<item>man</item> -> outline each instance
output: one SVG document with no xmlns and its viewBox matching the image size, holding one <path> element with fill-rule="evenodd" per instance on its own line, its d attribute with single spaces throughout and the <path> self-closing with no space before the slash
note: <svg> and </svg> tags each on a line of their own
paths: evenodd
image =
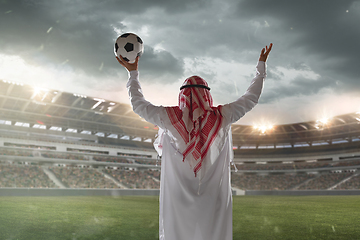
<svg viewBox="0 0 360 240">
<path fill-rule="evenodd" d="M 186 80 L 180 89 L 178 106 L 171 107 L 155 106 L 145 100 L 140 87 L 138 67 L 139 58 L 132 64 L 128 63 L 122 57 L 116 59 L 127 69 L 129 74 L 129 79 L 127 86 L 130 99 L 134 112 L 148 121 L 159 126 L 159 133 L 154 145 L 162 159 L 161 166 L 159 231 L 159 240 L 232 240 L 232 205 L 230 165 L 232 158 L 231 124 L 237 121 L 257 104 L 261 93 L 265 76 L 265 63 L 272 48 L 272 44 L 262 49 L 256 69 L 256 74 L 245 94 L 234 102 L 216 107 L 212 107 L 212 99 L 208 85 L 201 77 L 193 76 Z"/>
</svg>

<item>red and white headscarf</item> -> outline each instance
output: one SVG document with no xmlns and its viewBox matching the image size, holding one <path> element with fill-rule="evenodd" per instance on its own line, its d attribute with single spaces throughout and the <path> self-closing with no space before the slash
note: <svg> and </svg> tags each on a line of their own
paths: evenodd
<svg viewBox="0 0 360 240">
<path fill-rule="evenodd" d="M 213 107 L 213 101 L 206 81 L 197 76 L 193 76 L 185 80 L 179 95 L 179 106 L 166 108 L 167 113 L 172 125 L 181 137 L 185 144 L 185 147 L 182 151 L 183 157 L 183 161 L 187 160 L 192 168 L 196 176 L 203 164 L 204 159 L 221 128 L 223 118 L 220 111 L 221 107 Z M 191 87 L 188 85 L 201 85 Z"/>
</svg>

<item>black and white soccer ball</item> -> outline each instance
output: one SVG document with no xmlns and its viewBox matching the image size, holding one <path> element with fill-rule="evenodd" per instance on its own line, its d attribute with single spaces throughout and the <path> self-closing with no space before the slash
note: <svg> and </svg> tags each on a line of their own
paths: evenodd
<svg viewBox="0 0 360 240">
<path fill-rule="evenodd" d="M 142 55 L 144 51 L 144 47 L 142 39 L 140 37 L 133 33 L 125 33 L 118 37 L 115 43 L 115 47 L 114 52 L 115 50 L 115 55 L 120 58 L 120 54 L 124 59 L 124 60 L 130 63 L 134 63 L 137 56 L 141 56 Z"/>
</svg>

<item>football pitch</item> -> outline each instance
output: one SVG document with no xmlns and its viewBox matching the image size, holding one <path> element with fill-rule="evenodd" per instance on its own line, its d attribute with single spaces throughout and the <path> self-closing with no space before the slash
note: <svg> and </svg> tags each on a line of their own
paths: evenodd
<svg viewBox="0 0 360 240">
<path fill-rule="evenodd" d="M 138 240 L 158 239 L 158 215 L 159 207 L 158 197 L 144 196 L 126 196 L 122 197 L 0 197 L 0 239 L 15 240 L 64 239 L 125 239 Z M 233 200 L 233 239 L 344 239 L 360 239 L 360 196 L 305 196 L 301 197 L 295 196 L 236 196 Z"/>
</svg>

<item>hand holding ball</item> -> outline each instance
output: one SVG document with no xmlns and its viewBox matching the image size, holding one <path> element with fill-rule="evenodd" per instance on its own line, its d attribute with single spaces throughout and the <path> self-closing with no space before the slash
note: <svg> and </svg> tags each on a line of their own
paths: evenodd
<svg viewBox="0 0 360 240">
<path fill-rule="evenodd" d="M 118 37 L 115 43 L 115 47 L 114 51 L 116 55 L 119 59 L 121 55 L 123 59 L 129 63 L 134 63 L 137 56 L 141 56 L 142 55 L 144 51 L 144 47 L 143 42 L 140 37 L 139 38 L 136 34 L 130 33 L 125 33 Z"/>
</svg>

